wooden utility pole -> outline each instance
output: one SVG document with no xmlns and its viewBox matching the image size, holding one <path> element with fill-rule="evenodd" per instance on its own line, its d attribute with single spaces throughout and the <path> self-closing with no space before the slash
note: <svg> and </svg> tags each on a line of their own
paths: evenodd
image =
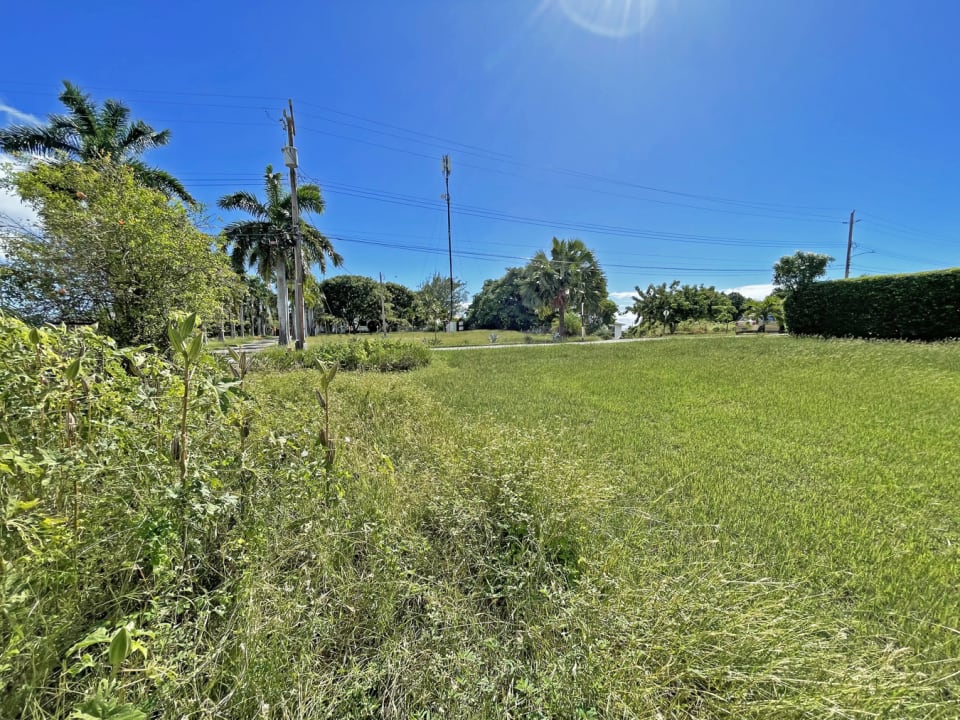
<svg viewBox="0 0 960 720">
<path fill-rule="evenodd" d="M 298 158 L 297 151 L 294 145 L 295 127 L 292 99 L 288 99 L 289 113 L 283 110 L 283 119 L 287 134 L 288 145 L 283 148 L 284 162 L 290 172 L 291 212 L 291 230 L 294 240 L 295 270 L 294 325 L 295 349 L 303 349 L 305 345 L 304 274 L 297 190 L 296 170 L 298 166 Z"/>
<path fill-rule="evenodd" d="M 379 273 L 380 293 L 381 317 L 381 327 L 383 336 L 386 337 L 387 333 L 387 327 L 385 311 L 385 292 L 382 274 L 382 272 Z"/>
<path fill-rule="evenodd" d="M 853 233 L 855 221 L 855 209 L 850 213 L 848 233 L 848 239 L 846 255 L 845 271 L 844 278 L 848 278 L 850 270 L 852 247 L 853 249 Z"/>
<path fill-rule="evenodd" d="M 449 178 L 451 171 L 449 154 L 442 157 L 442 169 L 445 179 L 445 190 L 444 199 L 446 200 L 447 212 L 448 236 L 449 272 L 450 293 L 449 314 L 449 322 L 453 323 L 454 317 L 454 279 L 453 274 L 452 251 L 451 218 L 449 186 Z"/>
</svg>

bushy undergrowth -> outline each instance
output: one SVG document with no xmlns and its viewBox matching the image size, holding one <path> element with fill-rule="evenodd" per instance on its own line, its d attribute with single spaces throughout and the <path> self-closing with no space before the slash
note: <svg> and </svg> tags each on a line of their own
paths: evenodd
<svg viewBox="0 0 960 720">
<path fill-rule="evenodd" d="M 430 349 L 420 343 L 384 339 L 352 338 L 346 342 L 319 342 L 308 345 L 304 351 L 281 348 L 270 348 L 255 355 L 253 369 L 280 371 L 316 367 L 318 362 L 335 363 L 346 370 L 404 371 L 426 366 L 430 361 Z"/>
<path fill-rule="evenodd" d="M 3 566 L 0 675 L 3 717 L 62 718 L 81 707 L 92 718 L 517 718 L 908 717 L 953 717 L 954 699 L 907 663 L 907 651 L 895 642 L 866 639 L 829 594 L 812 594 L 754 564 L 723 562 L 708 536 L 694 543 L 660 512 L 662 499 L 626 504 L 617 472 L 596 472 L 600 458 L 566 434 L 533 423 L 521 429 L 485 413 L 466 420 L 432 397 L 417 374 L 341 374 L 308 370 L 248 375 L 244 389 L 211 359 L 198 359 L 194 371 L 144 352 L 120 351 L 90 332 L 39 331 L 2 319 L 0 386 L 4 435 L 0 439 L 0 486 L 7 509 L 1 535 Z M 188 379 L 186 472 L 176 443 L 183 417 L 184 378 Z M 453 371 L 434 366 L 434 381 Z"/>
</svg>

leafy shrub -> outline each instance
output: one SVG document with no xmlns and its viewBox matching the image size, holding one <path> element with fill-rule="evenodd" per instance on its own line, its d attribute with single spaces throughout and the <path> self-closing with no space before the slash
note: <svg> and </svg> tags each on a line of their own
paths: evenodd
<svg viewBox="0 0 960 720">
<path fill-rule="evenodd" d="M 602 325 L 592 333 L 594 336 L 604 340 L 610 340 L 613 336 L 613 332 L 608 325 Z"/>
<path fill-rule="evenodd" d="M 192 321 L 178 326 L 189 339 L 178 360 L 169 361 L 142 348 L 122 350 L 92 329 L 30 328 L 19 321 L 0 315 L 0 543 L 0 717 L 65 717 L 76 707 L 95 717 L 146 717 L 131 701 L 156 700 L 158 677 L 177 678 L 176 657 L 188 657 L 203 625 L 213 629 L 230 600 L 223 592 L 224 580 L 236 562 L 235 525 L 242 497 L 245 405 L 238 383 L 214 358 L 204 355 Z M 116 674 L 122 665 L 124 690 L 118 690 Z"/>
<path fill-rule="evenodd" d="M 582 325 L 580 317 L 574 313 L 567 312 L 564 318 L 564 328 L 566 337 L 578 336 L 581 332 Z M 559 332 L 560 327 L 559 318 L 555 318 L 551 325 L 551 331 L 555 333 Z"/>
<path fill-rule="evenodd" d="M 319 362 L 336 363 L 344 370 L 374 370 L 383 372 L 411 370 L 428 365 L 431 358 L 429 348 L 422 344 L 395 340 L 363 338 L 340 342 L 309 345 L 304 351 L 281 348 L 270 348 L 257 354 L 253 361 L 253 370 L 285 371 L 302 368 L 315 368 Z"/>
<path fill-rule="evenodd" d="M 828 337 L 851 337 L 925 340 L 929 341 L 960 337 L 960 268 L 933 272 L 869 277 L 814 283 L 793 293 L 785 303 L 786 323 L 792 333 L 800 335 L 818 335 Z"/>
</svg>

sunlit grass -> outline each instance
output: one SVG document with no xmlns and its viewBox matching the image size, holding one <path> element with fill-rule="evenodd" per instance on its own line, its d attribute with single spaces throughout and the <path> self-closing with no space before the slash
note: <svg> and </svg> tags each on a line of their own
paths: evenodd
<svg viewBox="0 0 960 720">
<path fill-rule="evenodd" d="M 752 566 L 762 575 L 800 584 L 809 593 L 829 592 L 877 632 L 886 632 L 936 660 L 960 656 L 960 606 L 955 595 L 960 577 L 960 346 L 801 340 L 782 338 L 727 338 L 557 349 L 550 354 L 444 355 L 446 371 L 424 375 L 426 386 L 466 421 L 548 429 L 556 442 L 543 451 L 592 459 L 595 473 L 617 483 L 617 505 L 636 507 L 676 531 L 676 544 L 669 549 L 679 570 L 705 560 Z"/>
<path fill-rule="evenodd" d="M 250 620 L 244 641 L 266 657 L 280 658 L 299 705 L 285 705 L 293 716 L 361 717 L 372 706 L 385 716 L 684 718 L 958 717 L 955 673 L 960 670 L 958 516 L 960 504 L 960 346 L 713 337 L 436 354 L 431 367 L 402 375 L 339 375 L 332 399 L 343 468 L 348 471 L 342 508 L 353 518 L 349 526 L 278 537 L 276 554 L 318 558 L 285 570 L 268 561 L 255 570 Z M 278 411 L 273 427 L 304 428 L 299 447 L 310 440 L 308 404 L 317 373 L 301 371 L 256 378 L 257 394 Z M 277 504 L 313 518 L 301 487 L 277 488 Z M 301 588 L 306 579 L 324 591 L 322 605 Z M 268 672 L 256 687 L 275 686 Z M 284 627 L 301 628 L 291 641 Z"/>
</svg>

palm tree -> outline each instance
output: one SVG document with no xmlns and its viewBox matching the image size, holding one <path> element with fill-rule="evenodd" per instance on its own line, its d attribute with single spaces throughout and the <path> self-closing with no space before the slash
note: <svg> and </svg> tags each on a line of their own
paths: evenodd
<svg viewBox="0 0 960 720">
<path fill-rule="evenodd" d="M 225 227 L 224 234 L 232 246 L 231 258 L 236 269 L 243 269 L 251 262 L 261 277 L 268 281 L 273 275 L 277 284 L 277 308 L 280 331 L 279 343 L 286 346 L 289 341 L 289 326 L 287 276 L 288 267 L 291 263 L 294 244 L 291 231 L 291 196 L 283 190 L 281 173 L 274 173 L 272 166 L 268 165 L 265 172 L 265 202 L 261 202 L 253 193 L 243 191 L 222 196 L 217 205 L 226 210 L 238 210 L 250 215 L 254 219 L 234 221 Z M 318 230 L 301 219 L 300 228 L 304 261 L 318 263 L 321 272 L 325 272 L 327 258 L 338 268 L 344 260 L 334 249 L 330 241 Z M 308 184 L 298 187 L 297 196 L 300 211 L 322 213 L 325 207 L 320 188 L 316 185 Z"/>
<path fill-rule="evenodd" d="M 129 166 L 142 185 L 159 191 L 170 197 L 177 197 L 189 204 L 196 204 L 181 182 L 165 171 L 147 166 L 140 158 L 144 152 L 168 144 L 170 137 L 170 130 L 157 131 L 141 120 L 130 122 L 130 109 L 117 100 L 109 99 L 99 106 L 76 86 L 63 80 L 64 90 L 58 97 L 68 110 L 68 114 L 50 114 L 46 125 L 14 124 L 0 130 L 0 150 L 9 153 L 27 153 L 50 157 L 65 156 L 72 160 L 83 162 L 107 160 Z"/>
<path fill-rule="evenodd" d="M 592 307 L 605 297 L 605 280 L 593 254 L 580 239 L 560 240 L 554 236 L 549 258 L 543 251 L 538 251 L 524 270 L 522 293 L 528 305 L 535 309 L 553 308 L 560 317 L 559 328 L 561 339 L 565 334 L 565 320 L 567 309 L 571 304 L 580 301 Z"/>
</svg>

